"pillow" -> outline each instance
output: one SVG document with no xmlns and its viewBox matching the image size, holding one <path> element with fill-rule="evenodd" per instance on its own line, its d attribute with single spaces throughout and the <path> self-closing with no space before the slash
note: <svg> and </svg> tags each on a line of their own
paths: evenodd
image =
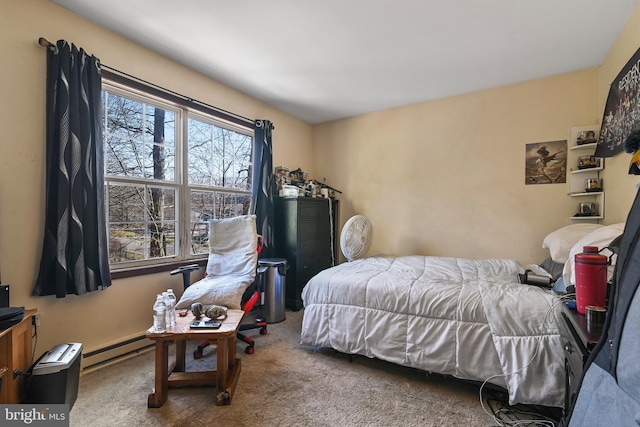
<svg viewBox="0 0 640 427">
<path fill-rule="evenodd" d="M 552 232 L 545 237 L 541 247 L 549 249 L 552 260 L 558 263 L 565 264 L 569 258 L 569 253 L 572 247 L 583 237 L 589 233 L 599 228 L 604 227 L 603 225 L 590 223 L 585 223 L 581 224 L 572 224 L 561 228 Z"/>
<path fill-rule="evenodd" d="M 583 246 L 597 246 L 599 250 L 611 245 L 609 244 L 624 232 L 625 223 L 620 223 L 607 226 L 603 226 L 586 235 L 577 242 L 570 250 L 568 259 L 563 269 L 563 278 L 566 286 L 575 285 L 575 255 L 583 252 Z M 612 265 L 608 266 L 608 280 L 612 279 L 613 270 L 615 265 L 616 255 L 612 259 Z M 608 249 L 599 253 L 608 257 L 613 253 Z"/>
</svg>

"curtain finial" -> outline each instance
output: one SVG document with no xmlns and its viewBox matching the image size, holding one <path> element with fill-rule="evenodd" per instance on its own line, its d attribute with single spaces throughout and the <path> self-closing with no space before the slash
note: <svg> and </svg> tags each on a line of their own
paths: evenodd
<svg viewBox="0 0 640 427">
<path fill-rule="evenodd" d="M 268 120 L 264 120 L 256 119 L 254 122 L 254 126 L 258 128 L 266 128 L 268 124 L 270 130 L 274 130 L 276 128 L 272 125 L 274 124 Z"/>
</svg>

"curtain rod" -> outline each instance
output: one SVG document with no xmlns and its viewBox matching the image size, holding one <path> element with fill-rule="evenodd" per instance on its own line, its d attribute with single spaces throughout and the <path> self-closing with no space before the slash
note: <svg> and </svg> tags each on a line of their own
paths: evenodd
<svg viewBox="0 0 640 427">
<path fill-rule="evenodd" d="M 234 119 L 243 121 L 247 123 L 254 124 L 256 120 L 251 119 L 203 102 L 193 99 L 145 80 L 129 74 L 101 63 L 100 66 L 120 75 L 137 81 L 146 85 L 151 86 L 166 93 L 170 94 L 188 102 L 200 105 L 211 109 Z M 38 40 L 39 45 L 48 49 L 56 50 L 57 46 L 41 36 Z M 274 129 L 273 125 L 271 128 Z"/>
</svg>

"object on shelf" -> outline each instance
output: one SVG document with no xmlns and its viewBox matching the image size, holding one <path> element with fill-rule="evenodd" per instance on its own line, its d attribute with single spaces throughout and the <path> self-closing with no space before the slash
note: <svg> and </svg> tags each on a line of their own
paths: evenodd
<svg viewBox="0 0 640 427">
<path fill-rule="evenodd" d="M 597 216 L 598 214 L 598 205 L 595 203 L 584 203 L 584 202 L 578 204 L 578 214 L 577 212 L 575 216 Z"/>
<path fill-rule="evenodd" d="M 278 166 L 274 168 L 274 175 L 277 177 L 284 177 L 289 178 L 290 170 L 289 168 L 282 166 Z"/>
<path fill-rule="evenodd" d="M 342 194 L 342 192 L 330 186 L 323 182 L 315 181 L 315 184 L 318 186 L 319 190 L 319 197 L 328 198 L 334 199 L 336 197 L 336 193 Z"/>
<path fill-rule="evenodd" d="M 337 193 L 342 193 L 342 192 L 324 183 L 309 178 L 309 174 L 300 168 L 292 171 L 288 168 L 283 166 L 274 167 L 275 190 L 279 197 L 301 197 L 326 198 L 335 199 Z"/>
<path fill-rule="evenodd" d="M 595 143 L 596 141 L 595 131 L 591 130 L 586 130 L 588 131 L 583 131 L 579 132 L 577 136 L 576 143 L 578 145 L 582 145 L 586 144 Z"/>
<path fill-rule="evenodd" d="M 275 191 L 281 196 L 282 188 L 285 185 L 291 185 L 291 180 L 289 176 L 290 172 L 288 168 L 281 166 L 277 166 L 274 170 Z"/>
<path fill-rule="evenodd" d="M 317 187 L 314 181 L 310 181 L 306 186 L 305 190 L 306 190 L 307 195 L 310 197 L 316 197 L 317 193 Z"/>
<path fill-rule="evenodd" d="M 298 197 L 299 193 L 299 188 L 295 186 L 291 185 L 282 185 L 279 190 L 279 196 L 282 197 Z"/>
<path fill-rule="evenodd" d="M 600 159 L 592 155 L 590 156 L 582 156 L 578 157 L 578 169 L 583 169 L 599 167 L 600 163 Z"/>
<path fill-rule="evenodd" d="M 601 192 L 603 187 L 602 186 L 602 180 L 598 178 L 587 178 L 589 179 L 585 179 L 585 191 L 588 192 Z"/>
<path fill-rule="evenodd" d="M 292 182 L 304 183 L 306 182 L 308 177 L 308 173 L 301 170 L 301 168 L 298 168 L 298 169 L 291 171 L 289 174 L 290 177 Z"/>
</svg>

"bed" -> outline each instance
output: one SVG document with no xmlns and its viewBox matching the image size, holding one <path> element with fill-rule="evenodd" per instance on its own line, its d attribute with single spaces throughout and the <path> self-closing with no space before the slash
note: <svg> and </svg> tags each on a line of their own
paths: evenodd
<svg viewBox="0 0 640 427">
<path fill-rule="evenodd" d="M 491 383 L 507 390 L 510 404 L 522 403 L 561 407 L 564 401 L 564 361 L 561 337 L 556 322 L 562 302 L 556 293 L 548 289 L 519 283 L 518 275 L 526 270 L 514 260 L 504 259 L 477 260 L 458 258 L 423 256 L 394 257 L 381 255 L 341 264 L 320 272 L 309 281 L 302 292 L 304 307 L 301 342 L 305 346 L 328 347 L 347 354 L 357 354 L 427 371 L 467 380 Z M 605 226 L 595 227 L 567 227 L 572 233 L 556 233 L 556 237 L 547 236 L 544 243 L 556 257 L 552 262 L 564 266 L 572 249 L 587 235 Z M 561 254 L 557 254 L 559 242 L 563 244 Z"/>
</svg>

